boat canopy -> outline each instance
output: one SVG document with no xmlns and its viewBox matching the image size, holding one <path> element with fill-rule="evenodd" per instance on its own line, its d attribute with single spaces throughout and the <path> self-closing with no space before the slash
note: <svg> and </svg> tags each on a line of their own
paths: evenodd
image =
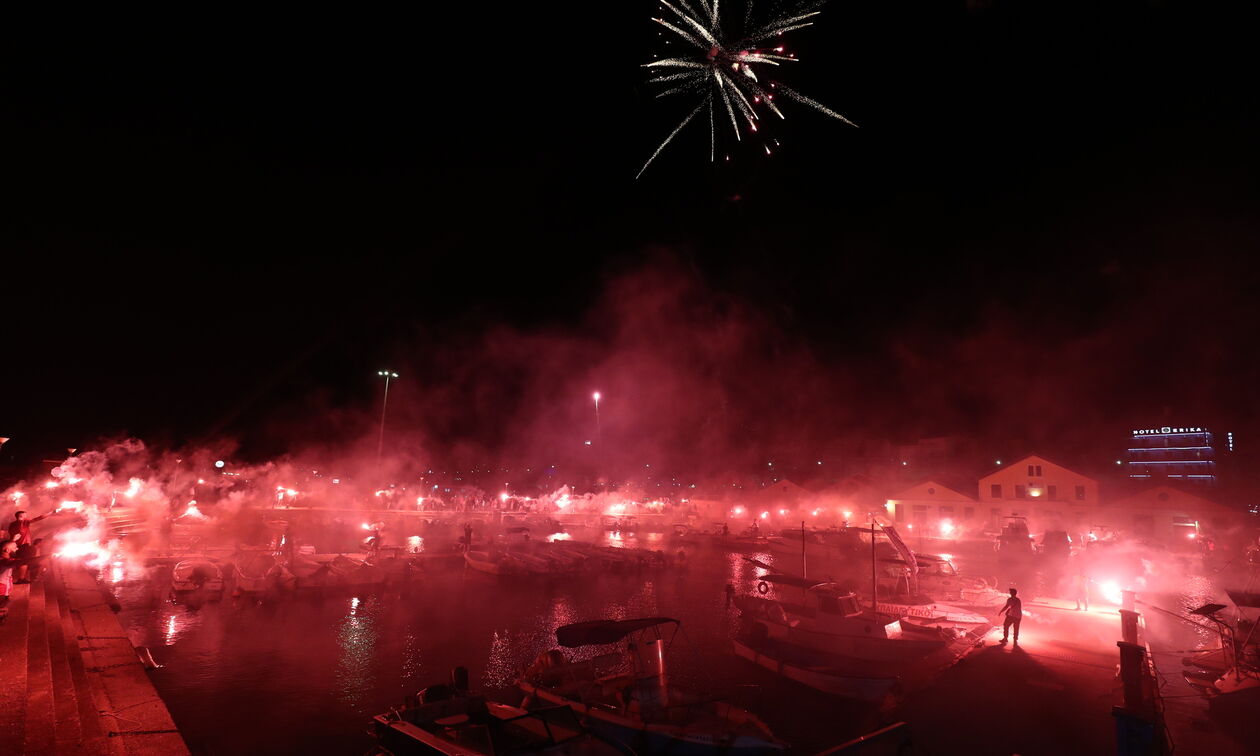
<svg viewBox="0 0 1260 756">
<path fill-rule="evenodd" d="M 632 633 L 655 626 L 672 623 L 676 625 L 680 624 L 679 620 L 663 617 L 651 617 L 619 621 L 613 620 L 599 620 L 576 623 L 560 627 L 556 631 L 556 636 L 560 645 L 571 648 L 592 645 L 603 645 L 615 643 Z"/>
</svg>

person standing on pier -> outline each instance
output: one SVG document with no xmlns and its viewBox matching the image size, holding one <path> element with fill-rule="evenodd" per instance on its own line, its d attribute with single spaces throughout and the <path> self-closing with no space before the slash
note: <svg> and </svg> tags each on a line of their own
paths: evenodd
<svg viewBox="0 0 1260 756">
<path fill-rule="evenodd" d="M 1074 590 L 1076 605 L 1076 610 L 1082 610 L 1082 603 L 1084 612 L 1089 610 L 1088 596 L 1089 590 L 1089 578 L 1081 572 L 1075 577 Z"/>
<path fill-rule="evenodd" d="M 1022 618 L 1022 602 L 1017 596 L 1017 589 L 1011 588 L 1009 597 L 1003 607 L 999 611 L 999 615 L 1005 615 L 1003 622 L 1003 637 L 1000 643 L 1005 644 L 1008 640 L 1009 632 L 1013 624 L 1014 630 L 1014 643 L 1018 645 L 1020 623 Z"/>
</svg>

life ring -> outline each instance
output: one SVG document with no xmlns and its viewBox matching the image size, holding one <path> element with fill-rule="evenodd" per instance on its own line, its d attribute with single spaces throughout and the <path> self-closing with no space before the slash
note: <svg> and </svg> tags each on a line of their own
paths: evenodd
<svg viewBox="0 0 1260 756">
<path fill-rule="evenodd" d="M 765 580 L 759 582 L 756 588 L 757 592 L 763 595 L 769 592 L 769 585 Z"/>
</svg>

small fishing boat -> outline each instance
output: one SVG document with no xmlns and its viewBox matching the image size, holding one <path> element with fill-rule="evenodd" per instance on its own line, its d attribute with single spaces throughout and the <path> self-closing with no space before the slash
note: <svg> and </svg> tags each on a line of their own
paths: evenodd
<svg viewBox="0 0 1260 756">
<path fill-rule="evenodd" d="M 543 653 L 521 676 L 517 684 L 526 695 L 525 706 L 540 704 L 569 706 L 592 731 L 641 753 L 685 754 L 689 756 L 749 756 L 784 753 L 788 746 L 774 737 L 767 726 L 752 713 L 719 700 L 701 696 L 669 684 L 666 668 L 667 647 L 672 644 L 664 639 L 662 628 L 673 627 L 675 636 L 680 623 L 671 618 L 653 617 L 619 621 L 603 620 L 577 623 L 557 628 L 556 635 L 560 647 L 580 648 L 623 644 L 619 653 L 608 653 L 582 661 L 572 661 L 558 648 Z"/>
<path fill-rule="evenodd" d="M 248 594 L 258 594 L 273 590 L 291 591 L 296 587 L 296 576 L 280 561 L 273 554 L 266 552 L 248 552 L 239 555 L 233 564 L 233 579 L 235 591 Z"/>
<path fill-rule="evenodd" d="M 172 572 L 172 590 L 177 593 L 185 593 L 200 590 L 206 593 L 221 593 L 224 585 L 222 572 L 218 565 L 212 561 L 201 559 L 183 560 L 176 564 Z"/>
<path fill-rule="evenodd" d="M 464 556 L 465 564 L 471 569 L 488 574 L 497 575 L 514 575 L 526 572 L 518 561 L 502 555 L 498 555 L 483 551 L 465 551 Z"/>
<path fill-rule="evenodd" d="M 445 754 L 451 756 L 499 756 L 507 754 L 570 754 L 574 756 L 617 756 L 628 752 L 594 736 L 582 725 L 573 711 L 564 705 L 530 710 L 489 701 L 467 691 L 467 674 L 461 666 L 452 673 L 453 684 L 430 686 L 398 707 L 373 718 L 373 731 L 378 743 L 375 753 L 392 756 Z"/>
<path fill-rule="evenodd" d="M 825 655 L 765 639 L 759 642 L 749 638 L 737 638 L 733 640 L 734 655 L 752 662 L 781 676 L 825 693 L 851 699 L 875 703 L 889 703 L 900 687 L 900 679 L 872 665 Z"/>
</svg>

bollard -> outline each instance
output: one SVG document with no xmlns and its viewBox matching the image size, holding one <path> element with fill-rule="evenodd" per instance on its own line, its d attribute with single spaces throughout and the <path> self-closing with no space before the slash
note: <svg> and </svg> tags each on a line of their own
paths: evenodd
<svg viewBox="0 0 1260 756">
<path fill-rule="evenodd" d="M 1122 596 L 1121 609 L 1129 611 L 1135 611 L 1135 592 L 1131 590 L 1122 590 Z"/>
<path fill-rule="evenodd" d="M 1137 644 L 1138 623 L 1139 613 L 1130 610 L 1123 609 L 1119 610 L 1121 620 L 1122 641 L 1129 644 Z"/>
<path fill-rule="evenodd" d="M 1119 640 L 1121 676 L 1123 686 L 1124 708 L 1130 712 L 1137 713 L 1146 711 L 1146 705 L 1143 694 L 1143 684 L 1145 660 L 1145 648 L 1139 645 Z"/>
</svg>

